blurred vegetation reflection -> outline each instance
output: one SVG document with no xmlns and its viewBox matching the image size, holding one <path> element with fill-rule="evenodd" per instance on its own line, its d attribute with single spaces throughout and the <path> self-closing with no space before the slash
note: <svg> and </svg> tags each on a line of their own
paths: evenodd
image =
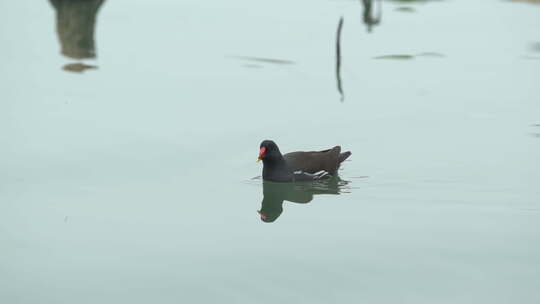
<svg viewBox="0 0 540 304">
<path fill-rule="evenodd" d="M 273 222 L 283 213 L 283 202 L 286 201 L 303 204 L 310 203 L 313 199 L 314 195 L 327 194 L 331 194 L 336 195 L 347 192 L 348 188 L 347 186 L 348 182 L 337 178 L 333 178 L 325 181 L 294 183 L 279 183 L 263 181 L 263 197 L 261 209 L 258 212 L 262 221 L 267 222 Z"/>
<path fill-rule="evenodd" d="M 61 53 L 67 57 L 80 60 L 85 59 L 91 59 L 96 57 L 95 43 L 94 36 L 97 13 L 105 0 L 50 0 L 51 5 L 53 6 L 56 12 L 56 27 L 59 41 L 61 45 Z M 75 63 L 71 63 L 63 67 L 64 70 L 75 72 L 81 72 L 87 69 L 96 68 L 95 66 Z M 70 68 L 74 66 L 78 67 L 76 69 Z"/>
</svg>

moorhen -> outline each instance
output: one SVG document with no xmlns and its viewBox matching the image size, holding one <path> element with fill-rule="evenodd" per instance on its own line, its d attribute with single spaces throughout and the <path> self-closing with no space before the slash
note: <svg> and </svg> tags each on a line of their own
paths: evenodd
<svg viewBox="0 0 540 304">
<path fill-rule="evenodd" d="M 337 176 L 337 172 L 341 163 L 351 155 L 351 151 L 341 153 L 341 146 L 336 146 L 331 149 L 321 151 L 299 152 L 293 152 L 282 155 L 276 143 L 270 140 L 264 140 L 260 145 L 259 157 L 257 161 L 263 160 L 263 180 L 269 181 L 280 182 L 311 181 L 329 178 L 333 176 Z"/>
</svg>

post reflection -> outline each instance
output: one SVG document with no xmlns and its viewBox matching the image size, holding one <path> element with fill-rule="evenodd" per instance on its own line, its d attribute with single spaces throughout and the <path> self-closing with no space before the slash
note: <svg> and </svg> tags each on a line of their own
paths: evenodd
<svg viewBox="0 0 540 304">
<path fill-rule="evenodd" d="M 295 203 L 306 204 L 312 201 L 315 195 L 327 194 L 336 195 L 343 193 L 347 186 L 348 182 L 337 178 L 333 178 L 328 180 L 323 181 L 300 183 L 279 183 L 263 181 L 263 199 L 261 204 L 261 208 L 258 212 L 262 221 L 270 223 L 276 221 L 283 211 L 283 205 L 284 201 L 287 201 Z"/>
<path fill-rule="evenodd" d="M 343 103 L 344 99 L 344 95 L 341 74 L 341 34 L 343 26 L 344 19 L 341 17 L 338 23 L 337 29 L 336 32 L 336 54 L 335 58 L 336 62 L 335 66 L 336 68 L 336 79 L 337 89 L 340 95 L 340 99 Z"/>
<path fill-rule="evenodd" d="M 373 26 L 377 25 L 381 22 L 382 16 L 382 7 L 381 0 L 362 0 L 363 9 L 363 21 L 367 28 L 368 32 L 372 31 Z M 375 1 L 377 3 L 375 6 Z"/>
<path fill-rule="evenodd" d="M 61 47 L 61 53 L 67 57 L 78 60 L 96 58 L 96 52 L 94 36 L 96 21 L 96 17 L 99 9 L 105 0 L 49 0 L 56 12 L 56 28 L 58 37 Z M 78 63 L 70 63 L 63 67 L 64 70 L 72 72 L 83 72 L 84 70 L 97 68 L 95 66 Z"/>
</svg>

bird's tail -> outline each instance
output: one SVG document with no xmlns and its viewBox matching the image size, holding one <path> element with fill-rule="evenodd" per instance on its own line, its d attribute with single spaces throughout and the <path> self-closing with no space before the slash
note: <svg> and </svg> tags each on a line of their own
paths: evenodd
<svg viewBox="0 0 540 304">
<path fill-rule="evenodd" d="M 338 160 L 339 158 L 339 163 L 340 163 L 346 160 L 352 153 L 350 151 L 346 151 L 348 152 L 340 153 Z"/>
</svg>

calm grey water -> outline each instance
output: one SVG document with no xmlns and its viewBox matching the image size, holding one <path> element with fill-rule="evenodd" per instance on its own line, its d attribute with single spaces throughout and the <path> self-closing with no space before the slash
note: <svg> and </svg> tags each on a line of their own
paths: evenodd
<svg viewBox="0 0 540 304">
<path fill-rule="evenodd" d="M 383 2 L 380 17 L 376 2 L 366 13 L 360 1 L 331 0 L 129 1 L 0 1 L 0 303 L 32 303 L 540 303 L 540 5 L 492 0 L 464 1 Z M 342 181 L 336 184 L 263 187 L 260 164 L 255 162 L 261 140 L 274 139 L 283 151 L 325 149 L 338 144 L 354 153 L 341 172 Z M 341 16 L 340 67 L 336 72 L 336 35 Z M 257 210 L 269 213 L 272 223 L 262 222 Z M 340 78 L 343 98 L 336 86 Z"/>
</svg>

